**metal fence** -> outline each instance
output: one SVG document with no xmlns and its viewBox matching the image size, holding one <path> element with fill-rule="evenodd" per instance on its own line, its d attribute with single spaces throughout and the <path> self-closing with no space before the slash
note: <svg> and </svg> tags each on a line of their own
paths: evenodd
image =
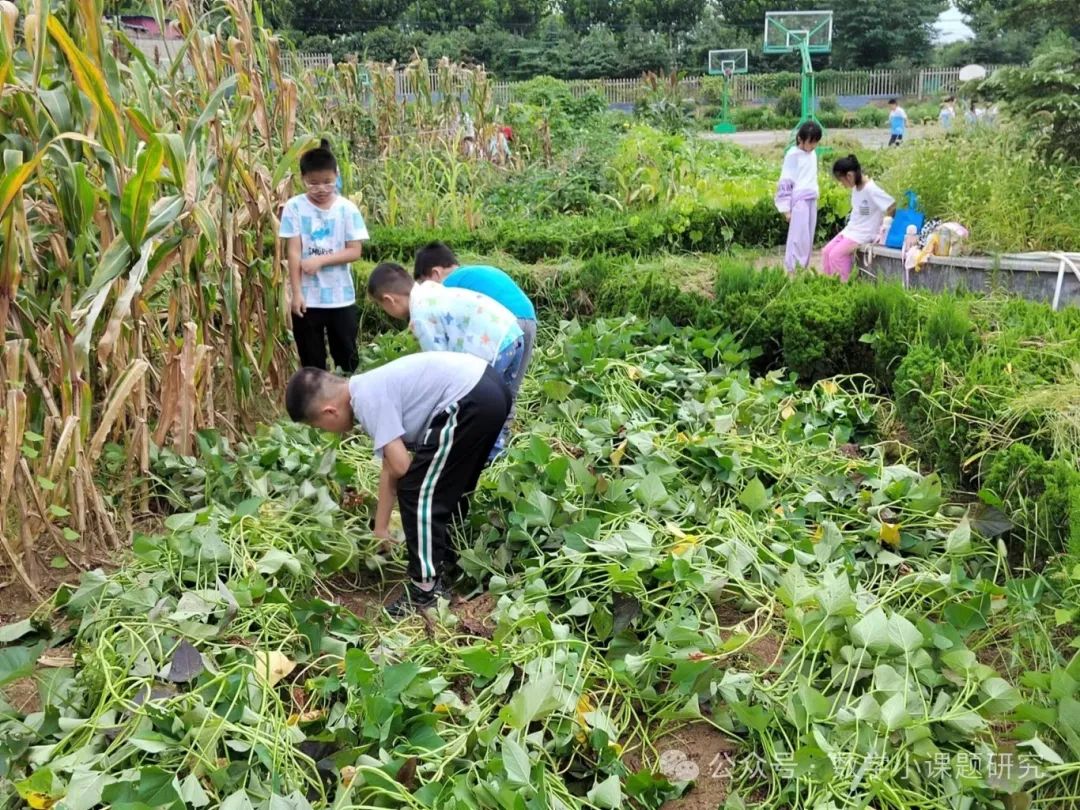
<svg viewBox="0 0 1080 810">
<path fill-rule="evenodd" d="M 924 68 L 903 70 L 823 71 L 817 75 L 817 96 L 858 97 L 884 97 L 891 96 L 924 98 L 944 92 L 954 91 L 959 83 L 959 68 Z M 736 75 L 732 78 L 731 97 L 737 104 L 774 98 L 786 89 L 799 90 L 800 78 L 794 73 Z M 642 78 L 570 80 L 566 84 L 576 99 L 592 92 L 600 93 L 610 105 L 632 105 L 648 88 Z M 293 61 L 288 65 L 296 72 L 332 67 L 333 62 L 329 54 L 296 53 L 287 56 Z M 503 107 L 518 100 L 521 82 L 493 81 L 491 85 L 495 102 Z M 418 90 L 416 74 L 399 71 L 396 78 L 397 92 L 401 98 L 414 97 Z M 684 96 L 698 97 L 702 90 L 702 77 L 687 77 L 678 83 Z M 429 78 L 431 90 L 438 88 L 434 71 Z"/>
</svg>

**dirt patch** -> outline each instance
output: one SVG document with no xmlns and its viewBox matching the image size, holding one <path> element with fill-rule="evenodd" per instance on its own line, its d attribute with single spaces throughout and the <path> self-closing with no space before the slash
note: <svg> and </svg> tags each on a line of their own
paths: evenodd
<svg viewBox="0 0 1080 810">
<path fill-rule="evenodd" d="M 494 635 L 495 623 L 490 617 L 497 604 L 497 599 L 493 594 L 486 592 L 470 600 L 457 600 L 450 606 L 453 613 L 460 619 L 462 629 L 471 634 L 489 639 Z"/>
<path fill-rule="evenodd" d="M 330 599 L 360 617 L 367 619 L 373 619 L 382 611 L 383 597 L 378 589 L 360 587 L 343 582 L 335 581 L 330 583 Z"/>
<path fill-rule="evenodd" d="M 18 679 L 2 688 L 3 699 L 12 706 L 17 713 L 24 716 L 41 710 L 40 696 L 36 681 L 32 676 Z"/>
<path fill-rule="evenodd" d="M 656 754 L 643 757 L 640 751 L 627 753 L 622 760 L 633 772 L 644 766 L 667 777 L 672 782 L 693 782 L 684 795 L 663 805 L 664 810 L 716 810 L 726 799 L 729 791 L 731 770 L 737 750 L 737 744 L 709 723 L 698 721 L 653 740 Z"/>
<path fill-rule="evenodd" d="M 772 629 L 766 614 L 744 612 L 732 603 L 721 603 L 715 607 L 720 634 L 725 641 L 735 635 L 747 634 L 755 637 L 739 649 L 732 652 L 731 656 L 735 661 L 741 656 L 752 666 L 761 670 L 772 669 L 778 665 L 783 651 L 783 641 Z"/>
</svg>

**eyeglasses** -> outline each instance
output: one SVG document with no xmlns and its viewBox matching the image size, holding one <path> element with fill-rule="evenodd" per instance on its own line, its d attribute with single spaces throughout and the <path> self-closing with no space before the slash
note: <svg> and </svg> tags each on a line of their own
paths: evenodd
<svg viewBox="0 0 1080 810">
<path fill-rule="evenodd" d="M 324 190 L 334 190 L 337 184 L 333 182 L 329 183 L 315 183 L 304 180 L 304 184 L 306 188 L 313 191 Z"/>
</svg>

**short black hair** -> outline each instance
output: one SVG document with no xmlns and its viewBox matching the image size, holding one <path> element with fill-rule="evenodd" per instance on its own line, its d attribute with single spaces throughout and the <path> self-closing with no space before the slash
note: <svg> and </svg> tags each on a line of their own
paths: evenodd
<svg viewBox="0 0 1080 810">
<path fill-rule="evenodd" d="M 338 378 L 324 370 L 313 367 L 304 367 L 293 374 L 287 385 L 285 396 L 285 407 L 291 419 L 296 422 L 306 422 L 311 416 L 318 402 L 324 395 L 327 385 Z"/>
<path fill-rule="evenodd" d="M 451 267 L 456 266 L 460 263 L 452 250 L 444 243 L 436 241 L 424 246 L 417 252 L 414 263 L 414 276 L 417 281 L 421 281 L 430 277 L 435 267 Z"/>
<path fill-rule="evenodd" d="M 890 104 L 898 104 L 898 100 L 895 98 L 890 98 L 888 102 Z"/>
<path fill-rule="evenodd" d="M 317 171 L 338 171 L 337 161 L 330 149 L 330 142 L 324 138 L 321 142 L 319 147 L 304 152 L 300 158 L 300 171 L 302 176 Z"/>
<path fill-rule="evenodd" d="M 800 126 L 796 135 L 796 143 L 812 143 L 821 142 L 823 135 L 823 131 L 820 125 L 813 121 L 807 121 Z"/>
<path fill-rule="evenodd" d="M 386 294 L 397 294 L 408 295 L 415 283 L 413 279 L 401 265 L 391 262 L 384 262 L 377 265 L 373 270 L 369 278 L 367 288 L 368 295 L 374 298 Z"/>
</svg>

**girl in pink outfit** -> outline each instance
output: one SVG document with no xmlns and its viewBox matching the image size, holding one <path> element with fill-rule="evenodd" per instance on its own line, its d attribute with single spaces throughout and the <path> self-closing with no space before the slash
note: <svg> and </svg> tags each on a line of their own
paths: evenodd
<svg viewBox="0 0 1080 810">
<path fill-rule="evenodd" d="M 843 231 L 827 244 L 822 253 L 822 272 L 826 275 L 838 276 L 845 283 L 849 278 L 853 267 L 854 255 L 860 245 L 872 243 L 877 239 L 884 217 L 895 211 L 895 200 L 868 177 L 863 176 L 858 159 L 854 154 L 835 161 L 833 168 L 834 177 L 845 187 L 852 190 L 852 209 L 849 221 Z"/>
<path fill-rule="evenodd" d="M 796 144 L 786 152 L 775 198 L 776 208 L 784 214 L 789 223 L 784 265 L 789 274 L 794 274 L 798 266 L 809 267 L 817 221 L 817 201 L 819 196 L 817 155 L 815 150 L 822 138 L 822 128 L 812 120 L 801 125 L 796 136 Z"/>
</svg>

